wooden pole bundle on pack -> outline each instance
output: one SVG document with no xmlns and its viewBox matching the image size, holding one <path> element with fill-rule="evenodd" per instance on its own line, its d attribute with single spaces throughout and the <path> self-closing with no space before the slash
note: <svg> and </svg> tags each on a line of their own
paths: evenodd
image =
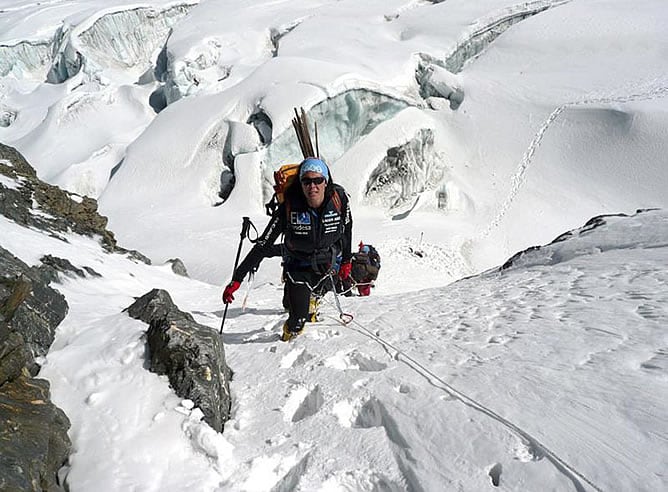
<svg viewBox="0 0 668 492">
<path fill-rule="evenodd" d="M 272 216 L 280 204 L 283 203 L 285 191 L 288 189 L 299 170 L 300 163 L 283 164 L 280 168 L 274 171 L 274 194 L 269 202 L 265 204 L 265 208 L 267 215 Z M 292 124 L 304 159 L 311 157 L 320 158 L 317 125 L 315 125 L 315 135 L 316 149 L 314 150 L 308 126 L 308 121 L 306 113 L 304 109 L 300 107 L 300 112 L 294 107 L 295 116 L 292 120 Z"/>
<path fill-rule="evenodd" d="M 292 121 L 302 153 L 304 158 L 313 157 L 319 157 L 317 126 L 317 123 L 315 127 L 316 150 L 314 151 L 313 145 L 308 127 L 308 122 L 306 114 L 303 108 L 300 108 L 301 114 L 294 107 L 295 117 Z"/>
</svg>

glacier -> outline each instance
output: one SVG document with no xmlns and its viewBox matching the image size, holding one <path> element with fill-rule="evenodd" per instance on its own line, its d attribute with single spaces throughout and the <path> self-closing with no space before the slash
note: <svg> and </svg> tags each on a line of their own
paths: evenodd
<svg viewBox="0 0 668 492">
<path fill-rule="evenodd" d="M 370 89 L 359 88 L 348 90 L 319 102 L 306 111 L 313 140 L 314 149 L 326 162 L 333 164 L 358 142 L 372 134 L 374 129 L 381 123 L 391 119 L 402 110 L 418 103 L 413 101 L 378 92 Z M 262 178 L 263 200 L 267 203 L 273 193 L 273 172 L 285 163 L 298 162 L 302 159 L 302 153 L 295 139 L 292 127 L 286 128 L 273 138 L 274 125 L 270 117 L 260 108 L 252 113 L 245 124 L 241 122 L 229 122 L 228 125 L 234 125 L 237 133 L 242 130 L 246 134 L 249 126 L 257 131 L 257 139 L 251 139 L 247 134 L 242 141 L 248 142 L 253 140 L 256 144 L 243 146 L 233 145 L 234 141 L 239 139 L 234 132 L 228 132 L 226 140 L 213 145 L 219 148 L 223 165 L 221 172 L 219 197 L 224 201 L 229 197 L 236 183 L 235 172 L 235 159 L 242 154 L 255 154 L 262 172 Z M 315 136 L 315 127 L 317 126 L 317 142 Z M 411 183 L 402 186 L 412 187 Z"/>
<path fill-rule="evenodd" d="M 46 180 L 95 198 L 121 245 L 141 250 L 156 263 L 180 257 L 193 279 L 172 288 L 182 305 L 217 331 L 221 322 L 220 286 L 230 279 L 242 216 L 262 230 L 273 168 L 301 158 L 290 124 L 294 108 L 303 107 L 318 128 L 318 146 L 335 179 L 350 194 L 355 240 L 376 245 L 383 258 L 383 270 L 371 297 L 340 299 L 359 324 L 345 329 L 327 321 L 309 328 L 297 349 L 269 344 L 282 323 L 279 259 L 267 260 L 230 310 L 224 335 L 237 371 L 238 408 L 223 438 L 172 418 L 193 406 L 141 392 L 105 382 L 102 393 L 82 375 L 79 357 L 60 374 L 59 356 L 91 353 L 72 338 L 96 329 L 129 330 L 108 352 L 110 367 L 142 371 L 144 326 L 131 325 L 121 310 L 163 275 L 144 277 L 144 266 L 116 262 L 103 272 L 112 283 L 64 283 L 78 308 L 51 357 L 54 394 L 69 406 L 77 441 L 67 479 L 71 489 L 198 489 L 423 489 L 548 488 L 662 488 L 662 452 L 645 459 L 660 439 L 646 430 L 657 427 L 645 410 L 666 414 L 659 392 L 643 391 L 661 378 L 666 359 L 657 318 L 666 302 L 664 252 L 666 213 L 646 213 L 617 225 L 581 229 L 578 239 L 528 251 L 507 269 L 460 280 L 500 264 L 516 252 L 547 241 L 597 215 L 667 205 L 668 97 L 666 10 L 661 1 L 469 0 L 257 0 L 155 1 L 50 0 L 37 7 L 22 0 L 4 0 L 23 9 L 0 13 L 0 44 L 13 64 L 0 79 L 0 140 L 18 146 Z M 5 222 L 2 238 L 22 254 L 35 254 L 46 240 L 78 265 L 99 262 L 94 250 L 18 232 Z M 374 345 L 373 336 L 382 337 L 418 359 L 446 384 L 402 365 L 396 350 Z M 130 414 L 133 422 L 101 437 L 94 423 L 101 417 L 120 422 Z M 28 33 L 16 19 L 43 11 L 53 17 Z M 642 405 L 630 409 L 617 396 L 630 392 Z M 436 410 L 427 426 L 418 401 Z M 627 453 L 607 453 L 601 435 Z M 123 460 L 98 460 L 102 446 Z M 450 460 L 464 442 L 474 443 L 458 460 Z M 611 397 L 609 382 L 626 381 Z M 324 314 L 337 315 L 335 303 L 328 303 Z M 266 360 L 276 372 L 256 370 Z M 331 423 L 333 440 L 320 438 Z M 318 389 L 310 384 L 315 376 L 325 381 Z M 188 465 L 171 474 L 175 460 Z M 165 263 L 154 270 L 172 275 Z"/>
<path fill-rule="evenodd" d="M 12 75 L 18 79 L 30 79 L 58 84 L 70 78 L 82 70 L 92 78 L 105 79 L 104 71 L 113 71 L 113 75 L 137 78 L 140 74 L 153 67 L 158 52 L 164 45 L 172 27 L 195 6 L 198 2 L 161 2 L 143 6 L 121 3 L 120 5 L 86 11 L 88 15 L 66 16 L 48 34 L 40 33 L 39 39 L 17 40 L 4 40 L 0 36 L 0 76 Z"/>
<path fill-rule="evenodd" d="M 488 15 L 484 18 L 473 23 L 469 32 L 463 34 L 454 50 L 446 56 L 442 67 L 453 73 L 458 73 L 462 71 L 466 64 L 471 62 L 497 38 L 515 24 L 554 7 L 562 5 L 573 0 L 539 0 L 530 2 L 521 3 L 511 8 L 506 8 Z"/>
<path fill-rule="evenodd" d="M 162 193 L 187 195 L 185 210 L 226 221 L 232 210 L 261 214 L 271 192 L 271 173 L 278 165 L 301 158 L 290 127 L 293 107 L 304 107 L 318 126 L 320 151 L 357 206 L 376 210 L 384 218 L 411 222 L 425 212 L 455 222 L 473 236 L 474 245 L 501 244 L 503 252 L 481 254 L 472 263 L 481 268 L 530 242 L 548 241 L 552 233 L 515 221 L 527 209 L 557 219 L 551 230 L 564 230 L 617 199 L 612 192 L 589 192 L 563 175 L 562 168 L 592 167 L 582 160 L 580 149 L 604 130 L 606 114 L 595 110 L 608 105 L 627 105 L 634 151 L 623 154 L 629 163 L 653 162 L 660 148 L 639 141 L 638 124 L 652 132 L 666 119 L 650 105 L 661 98 L 664 76 L 652 50 L 633 50 L 642 62 L 631 73 L 616 58 L 599 56 L 593 47 L 619 34 L 632 41 L 647 31 L 650 8 L 638 10 L 635 23 L 624 24 L 601 11 L 600 39 L 589 41 L 584 32 L 565 29 L 581 11 L 576 2 L 544 0 L 518 3 L 506 0 L 419 2 L 370 0 L 361 5 L 349 0 L 274 2 L 248 5 L 226 0 L 213 0 L 195 4 L 184 2 L 118 3 L 73 15 L 59 15 L 31 42 L 59 38 L 52 78 L 66 82 L 18 87 L 9 75 L 1 79 L 0 138 L 17 145 L 31 160 L 41 175 L 71 190 L 96 196 L 122 239 L 125 231 L 119 220 L 139 209 L 145 224 L 155 223 L 155 204 Z M 83 137 L 67 113 L 71 103 L 82 120 L 97 114 L 113 124 L 114 141 L 105 139 L 106 130 L 93 124 L 95 139 L 90 145 L 71 145 Z M 547 39 L 578 66 L 568 83 L 553 78 L 564 62 L 541 50 L 535 39 Z M 548 181 L 566 189 L 560 202 L 546 201 L 534 192 Z M 149 31 L 111 42 L 141 19 Z M 13 27 L 0 37 L 2 46 L 24 41 Z M 619 99 L 620 94 L 638 92 L 644 83 L 648 101 Z M 663 198 L 644 194 L 642 205 L 653 205 Z M 161 183 L 145 190 L 135 183 L 140 179 Z M 132 118 L 119 118 L 121 107 L 131 107 Z M 48 90 L 48 106 L 33 103 Z M 642 176 L 631 192 L 634 197 L 644 185 Z M 567 106 L 582 100 L 593 101 L 589 106 Z M 331 24 L 344 11 L 347 22 Z M 63 152 L 54 152 L 60 142 L 69 142 Z M 604 165 L 590 171 L 606 176 Z M 113 200 L 113 194 L 126 197 L 121 203 Z M 594 55 L 601 69 L 591 69 Z M 482 197 L 480 190 L 492 188 L 493 192 Z M 153 245 L 137 244 L 150 253 Z M 165 176 L 180 176 L 173 182 L 161 178 Z M 585 197 L 572 206 L 575 195 Z M 531 151 L 529 164 L 522 156 Z"/>
</svg>

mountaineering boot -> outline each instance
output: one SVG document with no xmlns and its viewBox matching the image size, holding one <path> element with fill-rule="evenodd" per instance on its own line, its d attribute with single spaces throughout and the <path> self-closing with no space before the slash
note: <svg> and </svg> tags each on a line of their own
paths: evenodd
<svg viewBox="0 0 668 492">
<path fill-rule="evenodd" d="M 309 305 L 308 322 L 316 322 L 320 321 L 319 316 L 319 309 L 320 299 L 319 297 L 311 296 L 309 301 Z"/>
<path fill-rule="evenodd" d="M 282 341 L 286 342 L 299 335 L 303 332 L 304 323 L 299 323 L 294 329 L 289 329 L 287 320 L 283 325 L 283 331 L 281 337 Z"/>
<path fill-rule="evenodd" d="M 288 328 L 287 322 L 286 321 L 283 325 L 282 330 L 281 341 L 287 342 L 295 336 Z"/>
</svg>

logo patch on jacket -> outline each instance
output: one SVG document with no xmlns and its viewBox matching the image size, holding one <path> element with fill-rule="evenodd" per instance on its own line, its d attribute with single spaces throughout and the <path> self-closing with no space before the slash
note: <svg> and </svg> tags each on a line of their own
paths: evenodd
<svg viewBox="0 0 668 492">
<path fill-rule="evenodd" d="M 335 211 L 329 210 L 325 215 L 323 219 L 324 226 L 324 233 L 327 234 L 333 233 L 338 231 L 339 225 L 341 222 L 341 218 L 340 214 Z"/>
<path fill-rule="evenodd" d="M 291 223 L 298 225 L 311 225 L 311 218 L 309 212 L 291 212 Z"/>
</svg>

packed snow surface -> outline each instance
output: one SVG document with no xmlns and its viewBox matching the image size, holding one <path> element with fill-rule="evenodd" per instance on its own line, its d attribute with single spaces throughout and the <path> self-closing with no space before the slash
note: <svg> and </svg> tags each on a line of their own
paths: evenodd
<svg viewBox="0 0 668 492">
<path fill-rule="evenodd" d="M 664 488 L 668 378 L 667 303 L 668 213 L 654 210 L 630 217 L 607 217 L 554 244 L 516 256 L 503 270 L 496 269 L 443 287 L 405 294 L 340 299 L 344 310 L 354 315 L 352 324 L 341 326 L 333 297 L 324 297 L 321 322 L 308 324 L 304 335 L 291 344 L 278 341 L 284 314 L 279 307 L 283 286 L 269 283 L 253 288 L 245 308 L 230 307 L 223 337 L 230 366 L 234 369 L 232 418 L 219 435 L 200 420 L 203 414 L 188 401 L 181 401 L 170 391 L 167 381 L 144 370 L 144 325 L 121 311 L 153 286 L 169 289 L 180 308 L 192 312 L 197 321 L 218 330 L 221 313 L 217 287 L 173 275 L 168 266 L 146 266 L 117 255 L 108 256 L 92 239 L 69 237 L 70 244 L 19 227 L 2 218 L 3 244 L 30 264 L 45 250 L 103 274 L 101 278 L 65 279 L 59 286 L 71 307 L 40 373 L 51 381 L 53 396 L 71 418 L 74 448 L 67 480 L 72 490 L 288 490 L 434 490 L 447 487 L 478 491 L 496 482 L 509 490 L 659 490 Z M 388 253 L 390 263 L 399 254 Z"/>
<path fill-rule="evenodd" d="M 56 285 L 71 306 L 40 374 L 51 381 L 53 398 L 71 418 L 74 450 L 65 474 L 69 490 L 324 490 L 578 490 L 667 490 L 668 395 L 667 278 L 668 215 L 660 209 L 668 206 L 668 11 L 663 0 L 534 0 L 447 0 L 190 1 L 6 0 L 0 7 L 0 141 L 21 151 L 43 180 L 96 199 L 121 245 L 149 255 L 156 267 L 103 253 L 93 239 L 68 236 L 69 244 L 0 218 L 0 245 L 31 264 L 47 253 L 96 270 L 103 278 L 67 279 Z M 156 287 L 166 288 L 180 308 L 217 331 L 222 315 L 220 288 L 231 276 L 242 216 L 249 216 L 261 232 L 274 168 L 301 156 L 290 126 L 294 107 L 303 107 L 318 126 L 320 152 L 351 196 L 355 240 L 375 244 L 382 256 L 382 271 L 370 298 L 341 298 L 342 309 L 355 315 L 352 324 L 340 326 L 334 297 L 325 298 L 323 322 L 311 324 L 293 344 L 276 341 L 283 319 L 279 260 L 267 260 L 254 278 L 229 310 L 223 338 L 233 375 L 234 413 L 221 436 L 202 423 L 200 410 L 174 396 L 165 379 L 144 370 L 145 326 L 122 312 L 137 297 Z M 513 257 L 520 250 L 548 242 L 596 215 L 626 213 L 596 221 L 559 242 Z M 165 260 L 181 257 L 193 279 L 174 276 Z M 0 187 L 20 186 L 3 177 Z"/>
</svg>

